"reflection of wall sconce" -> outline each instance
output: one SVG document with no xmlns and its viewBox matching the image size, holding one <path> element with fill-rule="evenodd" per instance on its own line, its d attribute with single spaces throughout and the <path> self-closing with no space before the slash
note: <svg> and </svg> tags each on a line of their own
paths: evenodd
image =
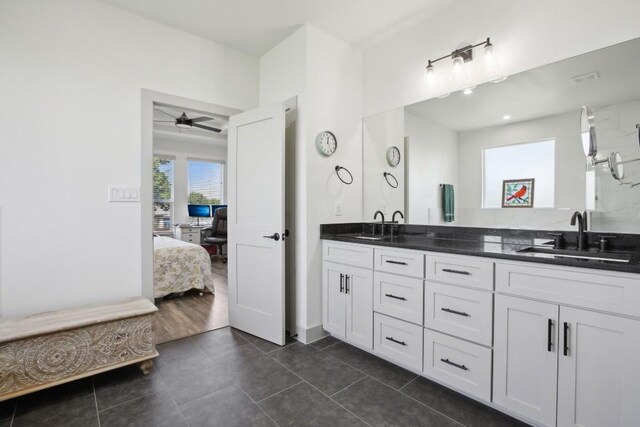
<svg viewBox="0 0 640 427">
<path fill-rule="evenodd" d="M 390 187 L 394 188 L 398 188 L 399 184 L 397 180 L 393 174 L 386 172 L 384 172 L 383 175 L 386 181 Z M 390 180 L 391 177 L 391 182 Z"/>
<path fill-rule="evenodd" d="M 343 183 L 349 185 L 353 183 L 353 177 L 350 171 L 344 167 L 337 165 L 336 167 L 335 165 L 335 170 L 338 177 Z M 347 172 L 342 174 L 341 174 L 341 171 Z M 345 175 L 348 174 L 348 179 L 347 175 Z"/>
<path fill-rule="evenodd" d="M 425 70 L 427 79 L 431 80 L 436 72 L 433 64 L 447 58 L 452 58 L 452 61 L 454 74 L 461 74 L 465 73 L 464 66 L 465 63 L 473 60 L 473 49 L 480 46 L 484 46 L 484 58 L 487 63 L 491 64 L 496 62 L 495 57 L 494 47 L 489 38 L 485 39 L 487 40 L 474 45 L 469 45 L 455 50 L 449 54 L 433 60 L 428 60 L 428 64 Z"/>
</svg>

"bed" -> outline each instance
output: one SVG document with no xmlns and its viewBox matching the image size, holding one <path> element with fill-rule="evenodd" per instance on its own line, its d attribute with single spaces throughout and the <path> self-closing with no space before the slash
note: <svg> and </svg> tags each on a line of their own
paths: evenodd
<svg viewBox="0 0 640 427">
<path fill-rule="evenodd" d="M 175 293 L 181 293 L 193 289 L 214 291 L 210 257 L 208 252 L 201 246 L 181 241 L 173 238 L 161 236 L 154 236 L 154 297 L 159 298 Z"/>
</svg>

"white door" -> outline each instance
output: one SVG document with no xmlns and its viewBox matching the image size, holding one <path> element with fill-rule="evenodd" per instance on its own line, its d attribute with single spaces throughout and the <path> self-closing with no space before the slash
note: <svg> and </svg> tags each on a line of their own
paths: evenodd
<svg viewBox="0 0 640 427">
<path fill-rule="evenodd" d="M 285 203 L 285 104 L 279 104 L 242 113 L 230 118 L 228 144 L 228 245 L 229 313 L 231 326 L 280 345 L 285 344 L 285 302 L 284 247 L 283 236 L 285 229 L 284 215 Z"/>
<path fill-rule="evenodd" d="M 638 365 L 640 361 L 640 321 L 573 308 L 561 307 L 560 312 L 561 332 L 561 346 L 559 359 L 558 402 L 558 426 L 594 426 L 620 427 L 627 426 L 640 426 L 640 369 Z M 567 344 L 564 352 L 565 323 Z"/>
<path fill-rule="evenodd" d="M 546 426 L 556 426 L 556 397 L 558 353 L 558 315 L 559 307 L 555 305 L 518 298 L 495 295 L 494 375 L 493 396 L 494 403 Z"/>
<path fill-rule="evenodd" d="M 371 350 L 373 349 L 373 274 L 371 270 L 352 267 L 347 267 L 345 279 L 346 311 L 346 338 L 351 341 Z"/>
<path fill-rule="evenodd" d="M 345 267 L 341 265 L 328 262 L 323 262 L 323 328 L 333 335 L 341 338 L 345 338 L 346 307 L 345 304 Z"/>
</svg>

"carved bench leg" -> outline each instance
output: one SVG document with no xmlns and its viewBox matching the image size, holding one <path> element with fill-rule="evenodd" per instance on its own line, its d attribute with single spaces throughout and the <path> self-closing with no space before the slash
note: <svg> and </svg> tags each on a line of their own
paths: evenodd
<svg viewBox="0 0 640 427">
<path fill-rule="evenodd" d="M 153 360 L 146 360 L 142 362 L 140 362 L 139 367 L 142 372 L 144 375 L 148 375 L 151 371 L 154 365 Z"/>
</svg>

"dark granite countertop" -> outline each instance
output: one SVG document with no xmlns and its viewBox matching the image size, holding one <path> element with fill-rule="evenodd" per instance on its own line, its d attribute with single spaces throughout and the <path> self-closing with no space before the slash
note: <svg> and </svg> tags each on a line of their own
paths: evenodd
<svg viewBox="0 0 640 427">
<path fill-rule="evenodd" d="M 368 240 L 357 237 L 371 235 L 370 223 L 353 223 L 351 224 L 329 224 L 321 226 L 321 239 L 361 244 L 465 255 L 586 268 L 634 273 L 640 273 L 640 252 L 628 249 L 636 247 L 629 235 L 622 235 L 628 246 L 624 248 L 613 248 L 605 253 L 598 252 L 596 247 L 592 247 L 587 251 L 581 253 L 567 248 L 559 253 L 527 252 L 528 247 L 543 251 L 553 249 L 547 231 L 467 228 L 463 227 L 423 226 L 400 226 L 397 234 L 393 237 L 388 236 L 381 240 Z M 628 262 L 606 260 L 571 258 L 575 256 L 588 255 L 595 257 L 616 257 L 628 260 Z M 565 232 L 568 241 L 575 236 L 573 232 Z"/>
</svg>

